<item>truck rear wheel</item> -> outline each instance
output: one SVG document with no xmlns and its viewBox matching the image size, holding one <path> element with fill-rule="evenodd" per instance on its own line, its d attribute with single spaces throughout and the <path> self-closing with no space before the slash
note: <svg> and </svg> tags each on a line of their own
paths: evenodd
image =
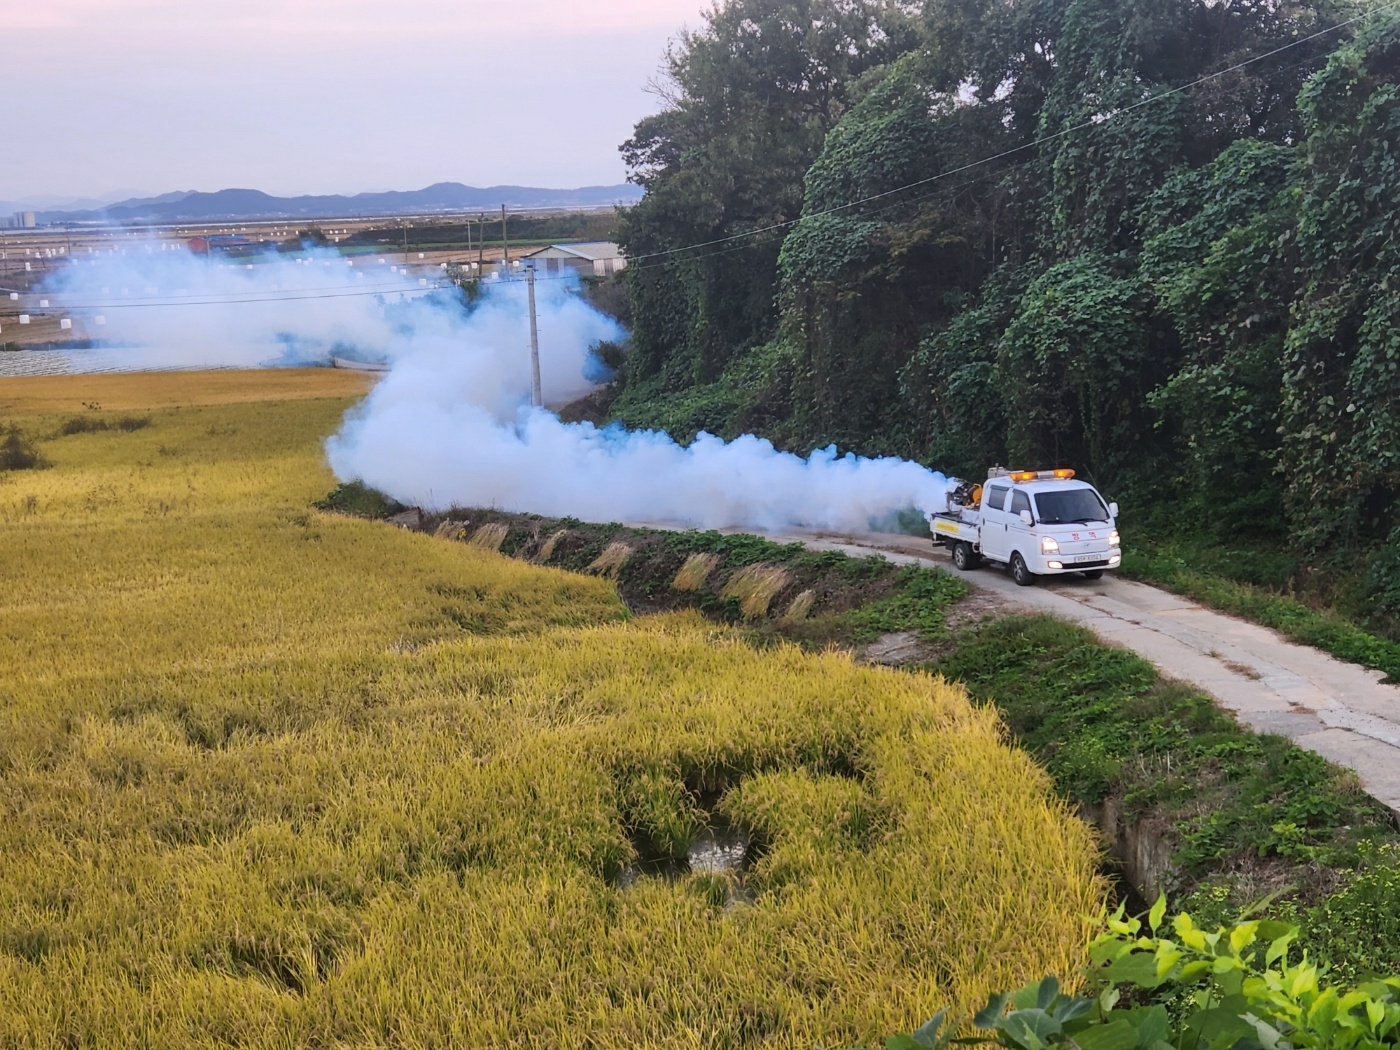
<svg viewBox="0 0 1400 1050">
<path fill-rule="evenodd" d="M 1082 574 L 1086 579 L 1093 580 L 1100 579 L 1104 574 L 1102 569 L 1086 570 Z"/>
<path fill-rule="evenodd" d="M 1019 552 L 1014 552 L 1009 563 L 1010 573 L 1015 583 L 1020 586 L 1029 586 L 1033 584 L 1035 579 Z"/>
<path fill-rule="evenodd" d="M 952 546 L 952 563 L 960 571 L 968 571 L 977 568 L 980 564 L 980 558 L 968 541 L 959 541 Z"/>
</svg>

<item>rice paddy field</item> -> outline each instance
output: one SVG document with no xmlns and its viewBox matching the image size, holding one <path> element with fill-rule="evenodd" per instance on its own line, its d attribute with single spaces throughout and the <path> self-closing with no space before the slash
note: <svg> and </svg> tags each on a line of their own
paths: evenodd
<svg viewBox="0 0 1400 1050">
<path fill-rule="evenodd" d="M 311 509 L 333 485 L 320 449 L 365 380 L 347 373 L 282 371 L 7 380 L 0 392 L 0 422 L 18 427 L 47 465 L 0 472 L 0 1045 L 7 1048 L 372 1047 L 788 1047 L 865 1045 L 917 1024 L 938 1008 L 975 1009 L 990 990 L 1077 968 L 1103 897 L 1092 834 L 1054 799 L 1047 776 L 1007 743 L 994 709 L 973 707 L 960 687 L 926 676 L 859 667 L 845 654 L 757 648 L 693 614 L 631 617 L 608 580 L 533 566 L 481 549 Z M 738 844 L 742 865 L 685 863 L 705 836 Z"/>
</svg>

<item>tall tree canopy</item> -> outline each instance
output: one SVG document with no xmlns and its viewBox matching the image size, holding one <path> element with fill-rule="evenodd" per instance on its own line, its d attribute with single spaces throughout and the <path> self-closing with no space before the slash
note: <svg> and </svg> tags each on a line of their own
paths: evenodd
<svg viewBox="0 0 1400 1050">
<path fill-rule="evenodd" d="M 969 474 L 994 462 L 1069 462 L 1101 481 L 1207 508 L 1212 525 L 1315 546 L 1379 538 L 1400 525 L 1400 161 L 1400 16 L 1343 0 L 927 0 L 923 4 L 832 0 L 727 0 L 669 51 L 665 108 L 641 123 L 623 153 L 648 195 L 625 219 L 636 330 L 617 410 L 627 421 L 733 432 L 752 427 L 799 451 L 834 441 L 859 451 L 914 456 Z"/>
</svg>

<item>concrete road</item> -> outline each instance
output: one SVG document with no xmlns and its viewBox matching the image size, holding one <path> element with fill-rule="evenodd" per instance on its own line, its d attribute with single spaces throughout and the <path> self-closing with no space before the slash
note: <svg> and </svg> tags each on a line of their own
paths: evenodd
<svg viewBox="0 0 1400 1050">
<path fill-rule="evenodd" d="M 1105 641 L 1136 651 L 1167 675 L 1196 685 L 1255 730 L 1286 736 L 1298 744 L 1356 772 L 1370 794 L 1400 815 L 1400 686 L 1381 684 L 1382 673 L 1338 660 L 1318 650 L 1291 642 L 1269 629 L 1216 612 L 1156 588 L 1108 575 L 1094 582 L 1078 576 L 1043 578 L 1033 587 L 1019 588 L 1003 570 L 986 567 L 960 575 L 968 582 L 1029 610 L 1048 613 L 1085 625 Z M 858 556 L 879 553 L 899 563 L 933 563 L 953 570 L 946 552 L 913 537 L 877 534 L 855 537 L 797 534 L 772 538 L 779 542 L 801 542 L 813 548 L 839 550 Z"/>
</svg>

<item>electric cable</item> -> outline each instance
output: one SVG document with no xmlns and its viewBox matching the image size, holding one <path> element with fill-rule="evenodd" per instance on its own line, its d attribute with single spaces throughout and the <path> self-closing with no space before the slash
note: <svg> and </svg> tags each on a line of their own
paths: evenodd
<svg viewBox="0 0 1400 1050">
<path fill-rule="evenodd" d="M 629 257 L 629 265 L 637 265 L 651 259 L 662 258 L 685 252 L 786 229 L 805 220 L 830 215 L 931 183 L 1048 143 L 1088 128 L 1098 127 L 1121 116 L 1163 99 L 1189 91 L 1196 87 L 1362 21 L 1381 11 L 1400 6 L 1400 0 L 1390 0 L 1352 18 L 1294 40 L 1181 85 L 1158 92 L 1130 105 L 1119 108 L 1104 116 L 1097 116 L 987 157 L 980 158 L 916 181 L 856 200 L 760 228 L 685 246 Z"/>
<path fill-rule="evenodd" d="M 673 257 L 685 252 L 743 241 L 747 243 L 687 257 L 686 261 L 697 261 L 732 253 L 765 242 L 751 239 L 784 231 L 805 220 L 836 214 L 925 186 L 1035 148 L 1083 130 L 1098 127 L 1148 105 L 1184 92 L 1370 18 L 1379 12 L 1400 6 L 1400 0 L 1389 0 L 1358 15 L 1180 85 L 1156 93 L 1104 115 L 1097 116 L 992 155 L 974 160 L 910 183 L 789 220 L 711 240 L 630 257 L 627 265 L 649 270 L 657 264 L 646 265 L 652 260 L 674 261 Z M 325 292 L 321 294 L 293 294 L 251 297 L 236 293 L 191 293 L 197 295 L 226 295 L 226 298 L 173 301 L 178 296 L 161 296 L 159 301 L 116 301 L 91 304 L 73 303 L 62 304 L 65 309 L 112 309 L 169 306 L 202 306 L 362 297 L 424 290 L 410 286 L 379 286 L 375 288 Z M 904 198 L 877 209 L 876 213 L 925 200 L 939 190 Z M 952 187 L 953 193 L 996 175 L 995 171 Z M 537 277 L 537 283 L 573 279 L 567 275 L 559 278 Z M 503 280 L 504 284 L 520 279 L 507 275 Z"/>
</svg>

